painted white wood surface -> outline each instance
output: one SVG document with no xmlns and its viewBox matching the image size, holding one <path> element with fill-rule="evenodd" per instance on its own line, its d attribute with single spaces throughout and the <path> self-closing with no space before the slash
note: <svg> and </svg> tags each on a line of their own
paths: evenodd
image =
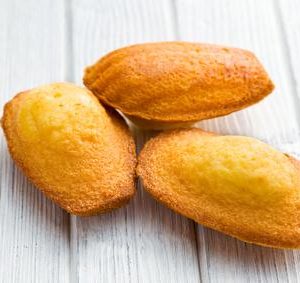
<svg viewBox="0 0 300 283">
<path fill-rule="evenodd" d="M 248 49 L 253 50 L 262 61 L 276 84 L 276 89 L 274 93 L 260 103 L 243 111 L 224 117 L 205 122 L 199 123 L 201 127 L 217 132 L 235 134 L 243 134 L 257 137 L 279 148 L 300 157 L 299 99 L 296 93 L 293 70 L 290 68 L 289 51 L 286 47 L 285 36 L 282 32 L 281 22 L 278 18 L 277 3 L 273 1 L 242 1 L 238 0 L 222 1 L 217 0 L 213 1 L 189 1 L 177 0 L 176 5 L 179 36 L 181 40 L 192 40 L 217 43 L 242 47 Z M 299 252 L 276 250 L 243 243 L 232 238 L 224 236 L 198 225 L 197 233 L 201 280 L 205 282 L 295 282 L 300 279 L 300 269 L 296 267 L 299 260 Z"/>
<path fill-rule="evenodd" d="M 257 137 L 300 158 L 300 74 L 300 56 L 298 51 L 300 47 L 300 5 L 298 0 L 209 0 L 94 0 L 36 1 L 0 0 L 0 107 L 17 92 L 46 82 L 68 80 L 80 84 L 84 66 L 92 63 L 106 52 L 125 45 L 144 41 L 183 40 L 211 42 L 246 48 L 254 51 L 263 62 L 276 84 L 276 91 L 262 102 L 252 107 L 225 117 L 199 123 L 199 127 L 223 133 L 243 134 Z M 109 214 L 87 218 L 71 217 L 50 202 L 29 184 L 22 174 L 13 164 L 7 152 L 6 145 L 1 133 L 0 147 L 0 282 L 296 282 L 300 281 L 300 253 L 295 251 L 283 251 L 246 244 L 201 226 L 172 212 L 156 202 L 138 185 L 138 192 L 129 205 Z M 153 133 L 133 128 L 138 150 Z"/>
<path fill-rule="evenodd" d="M 194 225 L 192 221 L 175 214 L 158 204 L 142 191 L 139 185 L 137 194 L 127 207 L 106 215 L 89 218 L 72 217 L 74 244 L 77 248 L 76 256 L 77 260 L 78 280 L 83 283 L 86 279 L 91 282 L 199 282 L 199 277 Z M 73 20 L 72 24 L 75 83 L 81 83 L 84 66 L 92 63 L 107 52 L 122 46 L 138 42 L 168 40 L 174 39 L 174 33 L 171 10 L 171 2 L 166 1 L 130 0 L 110 1 L 112 2 L 94 0 L 86 2 L 77 0 L 72 2 L 72 10 Z M 136 131 L 136 138 L 138 150 L 150 134 Z"/>
<path fill-rule="evenodd" d="M 285 49 L 284 37 L 281 33 L 280 21 L 275 13 L 274 1 L 270 0 L 261 1 L 257 0 L 248 1 L 230 0 L 199 1 L 187 0 L 177 0 L 177 19 L 180 39 L 185 40 L 211 42 L 227 45 L 236 46 L 252 50 L 263 63 L 276 85 L 275 91 L 268 97 L 254 106 L 228 116 L 200 123 L 203 127 L 225 133 L 244 134 L 279 143 L 293 138 L 299 134 L 299 123 L 297 118 L 300 117 L 296 107 L 298 102 L 295 91 L 295 86 L 287 58 L 289 50 Z"/>
<path fill-rule="evenodd" d="M 47 199 L 28 182 L 23 175 L 13 164 L 8 153 L 1 130 L 0 145 L 0 277 L 0 282 L 68 282 L 69 278 L 69 216 Z M 50 81 L 63 80 L 64 76 L 64 11 L 63 2 L 54 0 L 46 0 L 39 6 L 37 1 L 18 1 L 14 0 L 8 1 L 0 0 L 0 97 L 1 111 L 4 103 L 18 92 Z"/>
<path fill-rule="evenodd" d="M 293 84 L 297 92 L 299 98 L 300 96 L 300 55 L 299 51 L 300 41 L 300 19 L 299 15 L 300 7 L 300 1 L 292 1 L 278 0 L 276 8 L 276 11 L 278 19 L 281 24 L 281 32 L 285 41 L 284 43 L 284 47 L 287 51 L 287 59 L 290 67 L 292 71 Z M 298 103 L 298 109 L 300 106 Z"/>
</svg>

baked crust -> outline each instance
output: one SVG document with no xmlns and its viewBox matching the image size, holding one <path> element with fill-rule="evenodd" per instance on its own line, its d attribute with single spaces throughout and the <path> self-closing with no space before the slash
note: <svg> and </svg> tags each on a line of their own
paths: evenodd
<svg viewBox="0 0 300 283">
<path fill-rule="evenodd" d="M 197 129 L 185 129 L 166 132 L 148 141 L 140 153 L 138 160 L 137 174 L 141 178 L 145 188 L 153 197 L 175 211 L 203 225 L 227 234 L 244 241 L 264 246 L 279 248 L 300 248 L 300 161 L 281 153 L 269 146 L 252 138 L 233 136 L 220 136 Z"/>
<path fill-rule="evenodd" d="M 55 83 L 20 93 L 5 105 L 2 124 L 11 156 L 24 173 L 45 195 L 71 214 L 86 216 L 106 212 L 119 207 L 128 202 L 135 192 L 135 174 L 136 158 L 134 141 L 125 122 L 117 112 L 111 109 L 105 109 L 87 89 L 66 83 Z"/>
<path fill-rule="evenodd" d="M 157 129 L 175 127 L 179 124 L 190 124 L 200 120 L 226 115 L 249 106 L 261 100 L 273 90 L 274 86 L 265 70 L 253 53 L 240 49 L 208 44 L 181 42 L 159 42 L 134 45 L 113 51 L 85 70 L 84 83 L 102 102 L 119 110 L 133 120 L 140 122 L 139 125 Z"/>
</svg>

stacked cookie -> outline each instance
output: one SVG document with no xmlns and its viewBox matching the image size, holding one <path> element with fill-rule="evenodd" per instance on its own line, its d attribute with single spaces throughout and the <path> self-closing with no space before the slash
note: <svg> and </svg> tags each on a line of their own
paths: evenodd
<svg viewBox="0 0 300 283">
<path fill-rule="evenodd" d="M 11 155 L 17 164 L 32 182 L 50 198 L 70 213 L 78 215 L 90 215 L 106 212 L 125 204 L 135 193 L 135 174 L 141 177 L 145 187 L 154 198 L 176 211 L 204 225 L 246 241 L 268 246 L 284 248 L 300 248 L 300 162 L 253 138 L 238 136 L 222 136 L 190 127 L 197 121 L 225 115 L 252 105 L 271 93 L 274 87 L 264 68 L 251 52 L 239 49 L 213 45 L 181 42 L 164 42 L 130 46 L 110 53 L 85 70 L 84 81 L 87 89 L 67 83 L 55 83 L 20 93 L 5 106 L 2 124 Z M 136 163 L 134 142 L 129 129 L 119 112 L 140 127 L 150 129 L 169 129 L 147 142 Z"/>
</svg>

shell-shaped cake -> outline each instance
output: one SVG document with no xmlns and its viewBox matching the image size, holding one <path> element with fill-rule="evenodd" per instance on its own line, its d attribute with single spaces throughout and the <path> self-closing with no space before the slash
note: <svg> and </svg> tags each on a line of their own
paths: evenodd
<svg viewBox="0 0 300 283">
<path fill-rule="evenodd" d="M 84 77 L 84 83 L 102 102 L 119 110 L 139 126 L 146 128 L 161 129 L 188 126 L 200 120 L 212 118 L 228 114 L 240 110 L 261 100 L 273 90 L 274 86 L 262 65 L 252 52 L 240 49 L 208 44 L 181 42 L 160 42 L 134 45 L 116 50 L 103 57 L 93 65 L 86 69 Z"/>
<path fill-rule="evenodd" d="M 151 140 L 146 144 L 139 157 L 137 172 L 141 178 L 145 187 L 153 197 L 177 212 L 186 216 L 204 225 L 245 241 L 261 245 L 282 248 L 300 248 L 300 162 L 289 156 L 256 139 L 242 136 L 219 136 L 196 129 L 177 130 L 161 134 Z"/>
<path fill-rule="evenodd" d="M 11 156 L 29 179 L 48 197 L 70 213 L 78 215 L 90 215 L 105 212 L 121 206 L 131 198 L 135 191 L 135 169 L 136 161 L 134 141 L 124 120 L 114 111 L 105 109 L 94 95 L 86 89 L 67 83 L 54 83 L 20 93 L 5 105 L 2 124 Z"/>
</svg>

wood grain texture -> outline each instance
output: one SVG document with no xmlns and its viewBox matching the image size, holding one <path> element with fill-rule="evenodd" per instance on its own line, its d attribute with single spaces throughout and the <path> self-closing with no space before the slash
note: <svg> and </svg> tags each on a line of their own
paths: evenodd
<svg viewBox="0 0 300 283">
<path fill-rule="evenodd" d="M 232 46 L 236 46 L 250 50 L 254 52 L 264 65 L 274 82 L 276 87 L 275 92 L 258 104 L 245 110 L 230 115 L 223 118 L 214 119 L 198 124 L 201 126 L 224 133 L 232 133 L 249 135 L 279 143 L 283 140 L 294 140 L 294 137 L 299 137 L 299 124 L 297 120 L 299 116 L 296 103 L 298 103 L 294 94 L 294 87 L 288 65 L 286 61 L 286 54 L 287 50 L 284 50 L 283 39 L 279 28 L 279 24 L 275 15 L 273 1 L 241 1 L 235 0 L 225 1 L 215 0 L 207 2 L 208 1 L 178 0 L 176 5 L 177 9 L 177 19 L 179 31 L 179 39 L 184 40 L 211 42 Z"/>
<path fill-rule="evenodd" d="M 67 214 L 48 200 L 28 182 L 21 172 L 15 167 L 9 156 L 3 135 L 1 130 L 0 143 L 0 268 L 0 282 L 67 282 L 69 278 L 69 218 Z M 58 0 L 45 1 L 41 3 L 32 0 L 24 2 L 14 0 L 10 1 L 0 0 L 0 103 L 1 111 L 4 104 L 18 92 L 50 81 L 63 79 L 64 66 L 63 43 L 63 11 L 62 2 Z"/>
<path fill-rule="evenodd" d="M 128 206 L 109 214 L 91 218 L 84 218 L 72 217 L 72 249 L 76 249 L 74 263 L 76 267 L 72 270 L 77 270 L 76 281 L 81 282 L 199 282 L 199 274 L 197 257 L 194 225 L 192 221 L 173 213 L 156 202 L 143 191 L 142 187 L 138 183 L 137 194 Z M 169 1 L 93 1 L 84 2 L 76 0 L 72 2 L 72 22 L 73 58 L 75 81 L 81 84 L 84 67 L 92 63 L 107 52 L 122 46 L 139 42 L 151 41 L 170 40 L 174 39 L 174 29 L 172 20 L 171 5 Z M 151 133 L 134 130 L 138 151 L 151 134 Z"/>
<path fill-rule="evenodd" d="M 299 52 L 300 40 L 300 19 L 299 15 L 300 7 L 300 1 L 294 0 L 285 1 L 283 0 L 277 0 L 274 2 L 275 8 L 275 12 L 280 25 L 282 36 L 284 40 L 284 47 L 286 51 L 286 58 L 289 65 L 295 92 L 297 92 L 298 97 L 300 97 L 300 56 Z M 298 110 L 300 106 L 298 103 Z"/>
<path fill-rule="evenodd" d="M 106 52 L 125 45 L 141 42 L 173 40 L 183 40 L 218 43 L 247 48 L 254 51 L 265 65 L 276 85 L 276 91 L 261 103 L 243 111 L 225 117 L 199 123 L 199 127 L 217 132 L 255 136 L 275 146 L 300 158 L 300 117 L 299 106 L 300 85 L 299 64 L 300 33 L 299 0 L 293 0 L 210 0 L 91 0 L 87 1 L 73 0 L 48 0 L 40 1 L 0 0 L 0 107 L 17 92 L 44 83 L 66 79 L 81 84 L 84 66 L 91 64 Z M 47 199 L 29 183 L 23 175 L 12 163 L 2 134 L 0 134 L 0 282 L 211 282 L 300 282 L 300 252 L 270 249 L 244 243 L 203 227 L 170 211 L 152 199 L 143 189 L 139 182 L 136 197 L 127 206 L 109 214 L 88 218 L 70 217 Z M 154 132 L 142 131 L 132 127 L 139 150 Z"/>
<path fill-rule="evenodd" d="M 269 143 L 278 148 L 296 156 L 300 156 L 299 100 L 295 94 L 294 73 L 289 67 L 288 56 L 288 51 L 285 47 L 285 38 L 276 13 L 276 4 L 272 1 L 241 1 L 237 0 L 225 1 L 214 0 L 210 1 L 177 0 L 176 4 L 177 18 L 180 39 L 219 43 L 246 48 L 254 51 L 264 64 L 276 84 L 276 91 L 262 102 L 243 111 L 221 118 L 199 123 L 199 127 L 217 132 L 224 133 L 248 135 L 257 137 Z M 298 264 L 299 264 L 299 252 L 285 251 L 259 247 L 244 243 L 198 225 L 197 229 L 198 249 L 201 279 L 205 282 L 296 282 L 300 280 Z"/>
</svg>

